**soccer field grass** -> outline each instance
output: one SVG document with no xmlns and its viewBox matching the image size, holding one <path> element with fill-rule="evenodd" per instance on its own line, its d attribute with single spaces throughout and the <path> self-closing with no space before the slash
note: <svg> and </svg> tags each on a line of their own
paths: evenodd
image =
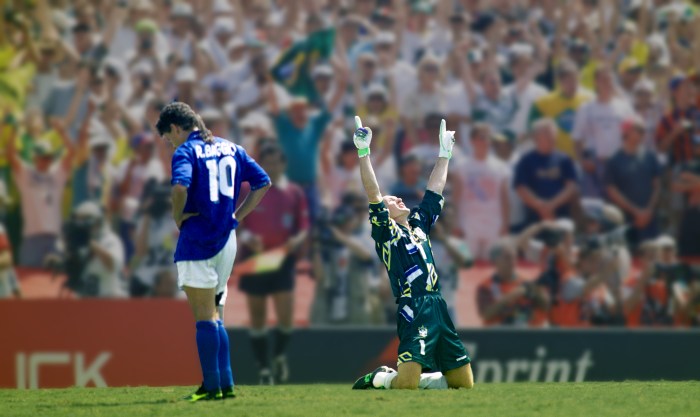
<svg viewBox="0 0 700 417">
<path fill-rule="evenodd" d="M 621 383 L 530 383 L 478 384 L 473 390 L 421 391 L 351 391 L 349 385 L 295 385 L 268 387 L 238 386 L 236 399 L 190 404 L 177 399 L 190 393 L 193 387 L 76 388 L 70 389 L 15 390 L 0 390 L 0 417 L 78 417 L 83 416 L 102 417 L 162 416 L 169 417 L 202 416 L 248 416 L 255 417 L 278 416 L 424 416 L 628 416 L 697 416 L 700 409 L 700 382 L 625 382 Z"/>
</svg>

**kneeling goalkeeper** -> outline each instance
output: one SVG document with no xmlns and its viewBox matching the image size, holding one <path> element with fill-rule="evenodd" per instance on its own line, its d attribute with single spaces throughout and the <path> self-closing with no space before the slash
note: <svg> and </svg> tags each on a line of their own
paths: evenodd
<svg viewBox="0 0 700 417">
<path fill-rule="evenodd" d="M 382 196 L 369 158 L 372 130 L 362 126 L 360 118 L 355 116 L 356 129 L 353 140 L 358 150 L 362 180 L 369 202 L 372 237 L 376 243 L 376 251 L 387 269 L 393 293 L 398 302 L 397 330 L 400 341 L 398 352 L 398 371 L 383 366 L 357 380 L 352 389 L 426 389 L 473 388 L 473 376 L 468 355 L 449 316 L 446 304 L 439 291 L 439 284 L 429 238 L 431 227 L 438 219 L 444 200 L 441 195 L 446 182 L 448 165 L 454 143 L 454 131 L 446 131 L 445 119 L 441 122 L 439 138 L 440 144 L 439 158 L 432 171 L 423 200 L 418 207 L 409 210 L 400 199 L 394 196 Z M 423 369 L 430 369 L 434 373 L 422 373 Z"/>
</svg>

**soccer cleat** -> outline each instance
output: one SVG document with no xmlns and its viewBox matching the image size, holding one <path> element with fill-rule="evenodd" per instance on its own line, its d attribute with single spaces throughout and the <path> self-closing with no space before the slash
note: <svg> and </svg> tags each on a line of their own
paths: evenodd
<svg viewBox="0 0 700 417">
<path fill-rule="evenodd" d="M 213 391 L 207 391 L 202 383 L 196 392 L 183 398 L 185 400 L 191 402 L 215 400 L 223 399 L 223 395 L 221 389 L 217 389 Z"/>
<path fill-rule="evenodd" d="M 289 378 L 289 369 L 286 356 L 284 355 L 280 355 L 273 360 L 273 372 L 275 381 L 279 383 L 286 383 Z"/>
<path fill-rule="evenodd" d="M 234 398 L 236 397 L 234 392 L 234 388 L 233 386 L 231 387 L 223 388 L 222 391 L 222 395 L 223 399 Z"/>
<path fill-rule="evenodd" d="M 260 385 L 274 385 L 274 380 L 272 375 L 269 369 L 265 368 L 260 371 L 259 376 Z"/>
<path fill-rule="evenodd" d="M 380 366 L 380 367 L 360 378 L 355 382 L 352 388 L 354 390 L 379 389 L 383 389 L 374 387 L 373 382 L 375 376 L 380 372 L 386 372 L 388 373 L 395 372 L 394 370 L 386 366 Z"/>
</svg>

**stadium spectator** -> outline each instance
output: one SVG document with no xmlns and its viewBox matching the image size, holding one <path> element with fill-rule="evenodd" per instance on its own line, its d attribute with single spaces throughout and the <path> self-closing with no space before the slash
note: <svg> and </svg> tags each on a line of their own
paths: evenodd
<svg viewBox="0 0 700 417">
<path fill-rule="evenodd" d="M 504 92 L 505 96 L 514 96 L 515 98 L 517 109 L 510 124 L 510 130 L 513 135 L 519 139 L 524 138 L 528 130 L 528 122 L 535 102 L 546 95 L 548 91 L 545 87 L 535 81 L 535 77 L 541 70 L 541 64 L 534 61 L 538 58 L 541 58 L 542 51 L 538 51 L 528 44 L 516 44 L 511 46 L 509 51 L 510 71 L 513 78 L 512 83 L 506 86 Z M 540 37 L 539 31 L 533 29 Z M 537 42 L 541 45 L 541 40 Z"/>
<path fill-rule="evenodd" d="M 122 278 L 122 270 L 125 264 L 125 254 L 122 242 L 112 230 L 99 205 L 91 201 L 85 201 L 73 210 L 72 217 L 74 227 L 67 229 L 63 237 L 63 246 L 66 250 L 64 261 L 68 278 L 67 285 L 81 298 L 93 297 L 108 298 L 117 298 L 126 296 L 125 282 Z"/>
<path fill-rule="evenodd" d="M 281 149 L 273 145 L 269 145 L 260 151 L 259 164 L 270 177 L 272 185 L 266 195 L 255 209 L 247 216 L 240 229 L 240 259 L 252 257 L 263 260 L 268 259 L 267 263 L 273 262 L 273 267 L 261 273 L 254 268 L 241 276 L 238 287 L 246 296 L 251 324 L 251 342 L 258 364 L 261 384 L 283 383 L 287 381 L 289 376 L 286 353 L 287 346 L 291 337 L 293 322 L 293 294 L 296 264 L 300 250 L 307 238 L 309 226 L 309 218 L 306 199 L 302 189 L 285 176 L 287 162 Z M 268 337 L 265 327 L 267 323 L 267 302 L 269 296 L 273 300 L 278 324 L 274 332 L 274 340 L 272 364 L 268 356 Z M 242 192 L 241 198 L 247 194 L 247 187 Z M 270 261 L 270 259 L 279 258 L 279 262 Z"/>
<path fill-rule="evenodd" d="M 418 157 L 415 153 L 408 153 L 401 158 L 399 165 L 399 180 L 391 187 L 389 192 L 397 197 L 402 199 L 407 207 L 417 207 L 423 197 L 424 187 L 421 175 L 422 165 Z"/>
<path fill-rule="evenodd" d="M 532 130 L 535 148 L 522 156 L 515 167 L 513 185 L 526 208 L 526 223 L 530 224 L 542 220 L 552 220 L 570 215 L 570 206 L 577 194 L 576 174 L 573 160 L 567 155 L 555 149 L 556 127 L 552 119 L 542 119 L 534 124 Z"/>
<path fill-rule="evenodd" d="M 444 90 L 440 78 L 440 63 L 436 57 L 432 55 L 426 54 L 419 62 L 417 75 L 418 83 L 414 91 L 408 94 L 400 109 L 401 122 L 404 128 L 408 146 L 415 146 L 419 141 L 419 131 L 426 118 L 429 114 L 440 113 L 444 114 L 447 110 Z"/>
<path fill-rule="evenodd" d="M 686 319 L 685 311 L 680 307 L 685 304 L 687 284 L 687 271 L 679 262 L 677 258 L 676 241 L 669 236 L 665 235 L 655 240 L 644 242 L 642 246 L 642 255 L 639 275 L 626 281 L 624 292 L 625 297 L 624 306 L 628 326 L 635 327 L 642 325 L 651 326 L 669 326 L 683 323 Z"/>
<path fill-rule="evenodd" d="M 129 284 L 129 292 L 132 297 L 143 297 L 151 295 L 156 289 L 158 276 L 169 270 L 171 274 L 175 274 L 173 259 L 179 231 L 171 216 L 170 186 L 169 182 L 160 182 L 151 178 L 144 187 L 144 191 L 141 200 L 143 202 L 139 209 L 137 224 L 135 231 L 135 252 L 130 266 L 132 275 Z"/>
<path fill-rule="evenodd" d="M 361 183 L 359 165 L 356 156 L 356 149 L 354 145 L 351 141 L 345 141 L 340 146 L 338 153 L 333 160 L 333 156 L 328 155 L 323 162 L 323 175 L 320 179 L 320 182 L 323 186 L 323 206 L 326 208 L 335 209 L 341 202 L 342 195 L 350 191 L 360 191 Z M 328 147 L 328 153 L 331 147 Z"/>
<path fill-rule="evenodd" d="M 579 74 L 577 67 L 573 62 L 566 60 L 558 64 L 556 71 L 556 79 L 558 86 L 556 90 L 536 100 L 533 106 L 530 118 L 533 122 L 542 118 L 550 118 L 554 120 L 557 128 L 556 135 L 556 149 L 572 157 L 576 157 L 572 134 L 577 110 L 592 98 L 591 94 L 580 87 L 578 78 Z"/>
<path fill-rule="evenodd" d="M 72 187 L 72 202 L 71 207 L 76 207 L 81 203 L 89 200 L 98 201 L 104 206 L 108 205 L 111 194 L 111 189 L 116 172 L 116 168 L 109 159 L 110 153 L 114 146 L 112 136 L 101 123 L 95 122 L 92 118 L 96 110 L 94 103 L 89 103 L 88 111 L 83 121 L 78 134 L 77 147 L 74 165 Z"/>
<path fill-rule="evenodd" d="M 458 229 L 456 208 L 449 203 L 443 207 L 440 218 L 440 222 L 435 224 L 431 234 L 431 243 L 436 267 L 440 281 L 440 290 L 443 298 L 447 304 L 449 314 L 454 324 L 458 325 L 456 309 L 456 295 L 459 285 L 459 273 L 461 269 L 472 266 L 474 259 L 466 241 L 455 234 Z"/>
<path fill-rule="evenodd" d="M 117 170 L 115 180 L 120 198 L 115 201 L 118 220 L 118 233 L 124 244 L 126 260 L 130 260 L 134 251 L 134 233 L 136 225 L 136 216 L 139 205 L 139 201 L 143 195 L 145 187 L 149 180 L 153 179 L 159 182 L 163 181 L 166 175 L 163 162 L 159 159 L 156 152 L 155 139 L 150 133 L 140 133 L 131 139 L 130 146 L 135 156 L 129 160 L 125 160 Z"/>
<path fill-rule="evenodd" d="M 394 99 L 396 93 L 393 83 L 391 91 L 378 82 L 369 86 L 366 90 L 364 99 L 358 87 L 354 87 L 355 108 L 357 113 L 363 120 L 367 120 L 367 125 L 373 129 L 374 140 L 372 145 L 376 160 L 376 169 L 384 179 L 395 175 L 396 165 L 394 161 L 395 140 L 398 127 L 399 118 Z"/>
<path fill-rule="evenodd" d="M 521 326 L 541 326 L 546 323 L 546 312 L 548 308 L 549 298 L 542 288 L 520 276 L 516 269 L 517 255 L 513 245 L 507 240 L 503 240 L 496 243 L 492 248 L 490 254 L 490 259 L 495 268 L 493 275 L 480 283 L 477 289 L 476 301 L 480 317 L 487 326 L 498 325 Z"/>
<path fill-rule="evenodd" d="M 288 109 L 282 110 L 279 106 L 275 93 L 271 90 L 267 93 L 270 110 L 273 116 L 277 137 L 287 159 L 287 177 L 293 182 L 301 186 L 305 193 L 308 204 L 310 219 L 315 221 L 320 204 L 317 186 L 317 177 L 320 143 L 324 136 L 325 131 L 332 117 L 328 109 L 324 108 L 317 114 L 310 117 L 307 98 L 298 96 L 291 99 Z"/>
<path fill-rule="evenodd" d="M 343 197 L 340 205 L 327 218 L 317 222 L 314 239 L 314 268 L 318 286 L 312 308 L 312 325 L 358 325 L 381 324 L 383 320 L 380 300 L 378 291 L 380 279 L 385 278 L 378 272 L 379 265 L 372 251 L 373 246 L 369 231 L 363 223 L 366 223 L 366 199 L 356 194 L 347 193 Z"/>
<path fill-rule="evenodd" d="M 668 154 L 673 164 L 682 164 L 688 162 L 694 158 L 693 143 L 694 132 L 700 131 L 700 110 L 697 106 L 695 88 L 691 80 L 684 76 L 676 76 L 670 80 L 669 87 L 671 98 L 671 108 L 660 121 L 656 133 L 656 139 L 659 151 Z"/>
<path fill-rule="evenodd" d="M 700 136 L 694 136 L 692 146 L 695 158 L 683 164 L 679 164 L 677 168 L 679 172 L 673 182 L 673 188 L 676 193 L 682 197 L 682 208 L 678 233 L 678 240 L 679 252 L 682 257 L 695 257 L 700 256 L 700 242 L 698 238 L 700 231 L 700 159 Z"/>
<path fill-rule="evenodd" d="M 13 265 L 11 246 L 4 226 L 0 223 L 0 299 L 11 298 L 22 298 L 22 292 Z"/>
<path fill-rule="evenodd" d="M 644 122 L 637 117 L 623 121 L 622 128 L 622 147 L 607 162 L 605 173 L 606 193 L 611 201 L 624 211 L 626 220 L 635 229 L 633 246 L 642 241 L 655 238 L 658 234 L 657 211 L 661 188 L 661 168 L 655 155 L 646 149 L 643 144 L 645 129 Z"/>
<path fill-rule="evenodd" d="M 502 88 L 500 74 L 492 68 L 484 68 L 480 74 L 472 74 L 470 65 L 462 65 L 464 86 L 471 101 L 471 119 L 478 122 L 483 122 L 489 125 L 493 131 L 513 136 L 512 124 L 515 118 L 518 109 L 517 96 L 518 90 Z M 521 80 L 521 88 L 525 87 L 525 82 Z"/>
<path fill-rule="evenodd" d="M 406 57 L 399 56 L 397 45 L 396 33 L 386 31 L 378 33 L 374 40 L 374 49 L 377 56 L 377 62 L 381 71 L 385 72 L 390 80 L 390 85 L 395 86 L 394 91 L 397 103 L 403 103 L 409 94 L 414 91 L 417 85 L 416 74 L 416 68 L 408 62 Z M 400 85 L 400 89 L 395 87 Z"/>
<path fill-rule="evenodd" d="M 574 243 L 575 226 L 570 219 L 561 219 L 551 222 L 542 222 L 530 226 L 517 237 L 517 246 L 531 259 L 539 262 L 542 272 L 535 283 L 548 302 L 547 320 L 550 325 L 562 327 L 579 327 L 589 325 L 595 316 L 600 320 L 608 320 L 612 323 L 620 320 L 617 309 L 619 305 L 609 292 L 618 278 L 615 264 L 608 259 L 600 246 L 591 244 L 583 247 L 578 255 L 579 250 Z M 615 295 L 619 295 L 619 288 L 612 288 Z"/>
<path fill-rule="evenodd" d="M 508 233 L 510 219 L 509 210 L 508 191 L 510 183 L 510 169 L 507 165 L 491 154 L 491 130 L 488 124 L 478 122 L 473 125 L 470 134 L 471 140 L 472 156 L 466 157 L 464 161 L 458 165 L 456 179 L 458 185 L 455 192 L 458 196 L 460 226 L 469 243 L 469 247 L 476 260 L 487 260 L 490 249 L 499 237 Z"/>
<path fill-rule="evenodd" d="M 575 142 L 577 158 L 581 165 L 583 172 L 581 180 L 581 192 L 584 197 L 601 197 L 605 196 L 604 175 L 607 160 L 619 149 L 622 143 L 621 127 L 623 121 L 634 114 L 629 102 L 616 94 L 612 71 L 608 68 L 601 66 L 595 70 L 594 77 L 596 95 L 595 99 L 585 104 L 577 111 L 572 136 Z"/>
<path fill-rule="evenodd" d="M 643 74 L 644 68 L 635 57 L 630 56 L 621 60 L 617 67 L 618 76 L 620 89 L 621 89 L 625 99 L 629 102 L 633 97 L 635 87 L 643 80 Z"/>
<path fill-rule="evenodd" d="M 20 249 L 19 265 L 38 268 L 43 267 L 47 256 L 56 249 L 56 242 L 61 230 L 62 219 L 61 214 L 61 205 L 63 200 L 64 190 L 69 177 L 75 151 L 64 125 L 57 119 L 53 119 L 54 128 L 58 133 L 65 151 L 61 154 L 48 141 L 37 141 L 33 147 L 33 161 L 29 163 L 22 161 L 16 148 L 16 139 L 14 135 L 7 142 L 7 155 L 15 183 L 19 189 L 23 191 L 20 195 L 22 199 L 22 216 L 24 221 L 22 245 Z"/>
<path fill-rule="evenodd" d="M 657 143 L 654 136 L 658 125 L 663 115 L 664 107 L 655 95 L 655 88 L 653 82 L 647 79 L 641 79 L 633 88 L 633 106 L 635 113 L 644 121 L 645 127 L 643 145 L 650 151 L 657 155 Z M 665 160 L 665 158 L 660 158 L 660 160 Z"/>
</svg>

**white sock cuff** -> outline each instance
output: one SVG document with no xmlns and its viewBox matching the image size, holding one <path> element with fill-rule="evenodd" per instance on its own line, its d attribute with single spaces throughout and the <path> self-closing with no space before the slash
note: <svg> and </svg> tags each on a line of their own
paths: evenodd
<svg viewBox="0 0 700 417">
<path fill-rule="evenodd" d="M 391 384 L 394 378 L 395 378 L 399 375 L 398 374 L 397 372 L 390 372 L 392 373 L 387 373 L 387 375 L 385 379 L 384 380 L 384 388 L 387 389 L 391 389 Z"/>
<path fill-rule="evenodd" d="M 418 387 L 420 389 L 447 389 L 448 385 L 445 376 L 440 372 L 435 372 L 433 373 L 427 373 L 421 374 Z"/>
</svg>

